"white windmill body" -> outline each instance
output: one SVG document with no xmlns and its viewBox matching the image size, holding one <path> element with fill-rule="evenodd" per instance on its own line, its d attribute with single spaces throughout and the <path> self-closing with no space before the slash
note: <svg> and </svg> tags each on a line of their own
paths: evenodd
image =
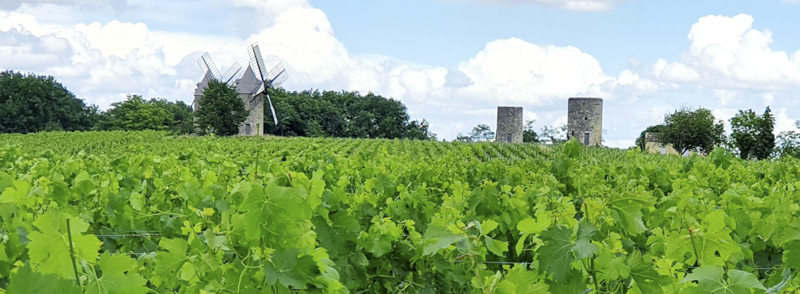
<svg viewBox="0 0 800 294">
<path fill-rule="evenodd" d="M 203 96 L 203 92 L 211 79 L 220 80 L 234 87 L 249 113 L 248 117 L 239 125 L 239 136 L 260 136 L 264 134 L 264 100 L 266 96 L 270 108 L 274 125 L 278 124 L 276 113 L 268 93 L 268 89 L 280 86 L 289 76 L 280 62 L 272 71 L 266 72 L 261 54 L 257 44 L 252 44 L 248 49 L 251 59 L 250 65 L 243 71 L 237 62 L 228 70 L 224 76 L 220 75 L 207 53 L 197 62 L 205 74 L 203 80 L 197 84 L 193 106 L 194 111 L 198 110 L 198 102 Z"/>
</svg>

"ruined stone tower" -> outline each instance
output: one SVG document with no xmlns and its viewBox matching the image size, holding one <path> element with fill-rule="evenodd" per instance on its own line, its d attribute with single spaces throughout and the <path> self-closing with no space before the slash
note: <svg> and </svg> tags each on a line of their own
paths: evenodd
<svg viewBox="0 0 800 294">
<path fill-rule="evenodd" d="M 497 107 L 497 119 L 496 142 L 521 143 L 523 142 L 523 107 Z"/>
<path fill-rule="evenodd" d="M 603 100 L 600 98 L 569 98 L 568 103 L 568 138 L 575 138 L 580 142 L 589 146 L 602 146 L 602 131 L 603 109 Z"/>
</svg>

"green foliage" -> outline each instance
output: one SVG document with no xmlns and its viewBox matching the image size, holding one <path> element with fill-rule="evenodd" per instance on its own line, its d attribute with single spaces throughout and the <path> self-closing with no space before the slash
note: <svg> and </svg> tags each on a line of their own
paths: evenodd
<svg viewBox="0 0 800 294">
<path fill-rule="evenodd" d="M 719 147 L 705 157 L 668 157 L 600 148 L 587 148 L 573 139 L 560 146 L 537 146 L 532 144 L 448 143 L 413 140 L 348 140 L 324 138 L 269 138 L 170 137 L 168 131 L 113 132 L 0 134 L 0 288 L 10 293 L 418 293 L 792 293 L 800 288 L 793 274 L 800 270 L 800 206 L 796 203 L 800 176 L 797 160 L 745 162 Z M 75 271 L 70 247 L 74 248 Z"/>
<path fill-rule="evenodd" d="M 198 110 L 195 115 L 197 119 L 196 123 L 201 133 L 209 132 L 221 136 L 230 136 L 238 134 L 240 124 L 245 121 L 249 114 L 245 107 L 244 101 L 239 96 L 233 88 L 224 83 L 214 80 L 210 80 L 208 85 L 198 103 Z"/>
<path fill-rule="evenodd" d="M 370 93 L 363 96 L 357 92 L 314 91 L 290 92 L 279 88 L 270 90 L 270 95 L 278 116 L 278 126 L 274 125 L 271 111 L 265 106 L 265 133 L 284 136 L 327 137 L 362 138 L 385 138 L 390 139 L 401 138 L 421 140 L 436 140 L 436 135 L 430 131 L 428 121 L 409 121 L 409 116 L 406 108 L 400 100 L 389 99 Z"/>
<path fill-rule="evenodd" d="M 27 133 L 43 131 L 81 131 L 91 129 L 99 118 L 99 110 L 95 105 L 87 106 L 83 100 L 79 99 L 51 76 L 37 76 L 33 74 L 24 74 L 11 71 L 2 71 L 0 75 L 0 133 Z"/>
<path fill-rule="evenodd" d="M 525 125 L 523 131 L 523 142 L 528 143 L 535 143 L 539 142 L 539 138 L 537 133 L 535 132 L 534 128 L 535 124 L 535 120 L 528 120 Z"/>
<path fill-rule="evenodd" d="M 548 142 L 552 144 L 560 143 L 564 143 L 568 140 L 567 135 L 567 125 L 563 125 L 558 127 L 551 126 L 544 126 L 540 133 L 543 142 Z"/>
<path fill-rule="evenodd" d="M 129 95 L 126 101 L 112 103 L 110 109 L 104 113 L 102 119 L 95 128 L 98 130 L 118 130 L 131 131 L 154 130 L 171 130 L 176 133 L 183 134 L 191 132 L 192 119 L 191 116 L 191 107 L 182 102 L 171 103 L 163 99 L 152 99 L 148 102 L 138 95 Z"/>
<path fill-rule="evenodd" d="M 774 125 L 774 118 L 771 114 L 771 111 L 768 106 L 762 116 L 757 115 L 751 110 L 740 110 L 739 113 L 730 120 L 732 128 L 731 142 L 734 147 L 738 148 L 740 158 L 745 159 L 752 157 L 758 159 L 766 159 L 771 155 L 775 146 L 775 137 L 773 133 Z"/>
<path fill-rule="evenodd" d="M 682 154 L 699 148 L 702 152 L 707 153 L 711 152 L 716 146 L 724 141 L 724 127 L 722 121 L 716 122 L 714 117 L 710 110 L 703 108 L 699 108 L 695 109 L 687 107 L 683 107 L 665 116 L 663 131 L 659 133 L 658 137 L 659 141 L 665 144 L 671 144 L 678 151 Z"/>
</svg>

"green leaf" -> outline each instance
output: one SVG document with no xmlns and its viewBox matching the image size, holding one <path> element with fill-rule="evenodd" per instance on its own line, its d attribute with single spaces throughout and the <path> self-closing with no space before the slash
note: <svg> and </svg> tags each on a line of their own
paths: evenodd
<svg viewBox="0 0 800 294">
<path fill-rule="evenodd" d="M 620 220 L 626 232 L 632 235 L 637 235 L 643 233 L 646 229 L 646 228 L 642 220 L 643 214 L 641 209 L 649 203 L 636 199 L 629 199 L 623 199 L 615 200 L 610 202 L 611 208 L 617 212 L 621 218 Z"/>
<path fill-rule="evenodd" d="M 93 235 L 82 235 L 89 229 L 89 224 L 78 218 L 72 218 L 65 213 L 57 211 L 48 211 L 32 223 L 40 230 L 27 235 L 31 242 L 27 245 L 31 263 L 37 271 L 47 274 L 55 274 L 64 279 L 74 278 L 67 231 L 66 220 L 71 218 L 71 232 L 75 253 L 75 257 L 78 261 L 82 259 L 93 263 L 98 258 L 98 252 L 102 243 Z"/>
<path fill-rule="evenodd" d="M 289 241 L 297 239 L 305 233 L 303 224 L 311 219 L 312 212 L 309 206 L 301 197 L 297 196 L 295 188 L 279 187 L 276 183 L 272 182 L 263 190 L 260 185 L 253 184 L 247 197 L 239 208 L 245 212 L 246 229 L 246 237 L 250 240 L 256 240 L 260 237 L 264 237 L 274 245 L 279 247 L 286 246 Z"/>
<path fill-rule="evenodd" d="M 499 224 L 495 221 L 490 219 L 489 220 L 485 220 L 482 224 L 481 222 L 482 233 L 483 235 L 487 235 L 492 231 L 497 228 Z"/>
<path fill-rule="evenodd" d="M 189 246 L 185 239 L 162 239 L 159 244 L 160 247 L 164 249 L 164 251 L 159 251 L 156 256 L 156 274 L 162 277 L 178 277 L 179 271 L 185 263 L 189 260 L 186 252 Z"/>
<path fill-rule="evenodd" d="M 503 241 L 495 240 L 488 236 L 484 236 L 484 240 L 489 251 L 498 256 L 503 256 L 504 252 L 508 251 L 508 243 Z"/>
<path fill-rule="evenodd" d="M 792 279 L 792 274 L 790 269 L 787 268 L 783 270 L 782 274 L 782 278 L 781 282 L 770 288 L 765 292 L 768 294 L 776 294 L 780 292 Z"/>
<path fill-rule="evenodd" d="M 682 282 L 697 281 L 699 286 L 690 290 L 693 293 L 729 294 L 747 294 L 751 293 L 751 289 L 755 289 L 766 290 L 756 276 L 751 273 L 739 270 L 729 270 L 727 280 L 723 278 L 724 268 L 717 266 L 704 266 L 695 269 L 692 273 L 687 275 Z"/>
<path fill-rule="evenodd" d="M 598 231 L 596 227 L 591 224 L 587 222 L 580 222 L 578 230 L 578 234 L 574 249 L 577 258 L 580 259 L 586 258 L 592 256 L 598 252 L 598 248 L 597 245 L 591 243 L 591 239 L 597 235 Z"/>
<path fill-rule="evenodd" d="M 347 241 L 355 242 L 358 236 L 360 230 L 360 226 L 357 220 L 345 210 L 342 210 L 330 215 L 330 225 L 322 216 L 317 216 L 312 220 L 315 226 L 316 233 L 321 246 L 325 248 L 333 258 L 339 255 L 351 253 L 347 245 Z"/>
<path fill-rule="evenodd" d="M 319 269 L 311 256 L 304 256 L 298 258 L 299 250 L 295 249 L 282 249 L 273 253 L 270 261 L 264 263 L 264 273 L 267 280 L 270 284 L 275 284 L 278 280 L 282 285 L 296 289 L 306 289 L 308 284 L 312 282 L 320 273 Z"/>
<path fill-rule="evenodd" d="M 796 241 L 791 241 L 788 245 L 784 246 L 784 251 L 782 257 L 783 262 L 789 267 L 796 269 L 800 269 L 800 242 Z"/>
<path fill-rule="evenodd" d="M 73 274 L 73 280 L 62 279 L 55 275 L 48 275 L 35 272 L 31 269 L 30 265 L 27 264 L 23 267 L 18 268 L 16 273 L 12 273 L 9 279 L 9 283 L 5 293 L 12 294 L 49 294 L 53 293 L 66 294 L 81 294 L 82 292 L 75 283 Z"/>
<path fill-rule="evenodd" d="M 638 290 L 642 293 L 655 294 L 664 293 L 661 286 L 667 284 L 670 282 L 669 278 L 661 276 L 655 269 L 653 262 L 646 262 L 637 249 L 632 254 L 628 256 L 627 260 L 631 278 L 634 282 L 631 288 L 634 288 Z"/>
<path fill-rule="evenodd" d="M 547 280 L 547 284 L 549 285 L 549 289 L 550 293 L 555 294 L 577 294 L 584 293 L 588 288 L 586 284 L 587 279 L 582 275 L 581 271 L 575 269 L 571 269 L 563 282 L 559 282 L 551 280 Z"/>
<path fill-rule="evenodd" d="M 139 275 L 137 261 L 123 254 L 110 255 L 106 253 L 100 256 L 99 267 L 103 275 L 98 279 L 90 280 L 86 287 L 86 294 L 140 294 L 150 292 L 145 286 L 147 281 Z"/>
<path fill-rule="evenodd" d="M 549 293 L 547 284 L 543 283 L 541 275 L 535 272 L 526 270 L 524 266 L 517 265 L 507 272 L 503 280 L 498 288 L 498 292 L 504 294 L 544 294 Z"/>
<path fill-rule="evenodd" d="M 425 245 L 423 251 L 423 255 L 431 255 L 437 252 L 442 249 L 447 248 L 452 244 L 459 241 L 466 239 L 466 236 L 454 234 L 445 228 L 440 227 L 436 226 L 430 226 L 427 230 L 423 238 Z"/>
<path fill-rule="evenodd" d="M 146 201 L 144 197 L 141 193 L 135 192 L 134 191 L 131 195 L 130 202 L 132 208 L 137 211 L 141 211 L 144 206 L 146 205 Z"/>
<path fill-rule="evenodd" d="M 544 217 L 537 220 L 533 218 L 528 218 L 524 219 L 517 224 L 517 229 L 521 232 L 525 234 L 539 234 L 546 229 L 552 224 L 552 219 L 548 217 Z"/>
<path fill-rule="evenodd" d="M 540 263 L 540 269 L 549 274 L 552 274 L 555 281 L 560 283 L 565 281 L 568 277 L 571 266 L 575 259 L 573 252 L 574 245 L 570 240 L 571 231 L 567 227 L 558 225 L 545 231 L 541 235 L 541 239 L 546 243 L 538 251 L 538 259 Z"/>
</svg>

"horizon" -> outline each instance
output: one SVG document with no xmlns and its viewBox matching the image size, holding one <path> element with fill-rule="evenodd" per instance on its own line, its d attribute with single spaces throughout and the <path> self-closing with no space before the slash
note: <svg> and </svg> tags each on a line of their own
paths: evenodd
<svg viewBox="0 0 800 294">
<path fill-rule="evenodd" d="M 791 37 L 795 27 L 792 22 L 800 10 L 799 1 L 777 0 L 731 4 L 720 0 L 698 3 L 683 1 L 664 3 L 641 0 L 508 0 L 491 2 L 482 0 L 418 0 L 381 2 L 298 0 L 182 0 L 166 2 L 153 0 L 38 0 L 0 2 L 0 69 L 52 76 L 78 97 L 103 109 L 131 94 L 192 103 L 195 88 L 204 75 L 195 61 L 207 51 L 222 73 L 237 60 L 244 68 L 248 67 L 247 46 L 258 41 L 268 67 L 284 61 L 291 78 L 283 85 L 287 91 L 320 90 L 369 92 L 404 102 L 412 120 L 427 120 L 439 139 L 453 140 L 458 133 L 468 134 L 475 125 L 486 124 L 496 131 L 497 106 L 515 106 L 524 108 L 524 121 L 535 119 L 537 131 L 548 125 L 559 126 L 567 123 L 567 99 L 575 97 L 602 97 L 604 104 L 603 124 L 605 147 L 628 148 L 645 128 L 658 123 L 667 114 L 683 106 L 708 108 L 730 129 L 729 119 L 739 110 L 751 109 L 760 114 L 769 105 L 776 119 L 775 133 L 795 129 L 800 91 L 800 40 Z"/>
</svg>

